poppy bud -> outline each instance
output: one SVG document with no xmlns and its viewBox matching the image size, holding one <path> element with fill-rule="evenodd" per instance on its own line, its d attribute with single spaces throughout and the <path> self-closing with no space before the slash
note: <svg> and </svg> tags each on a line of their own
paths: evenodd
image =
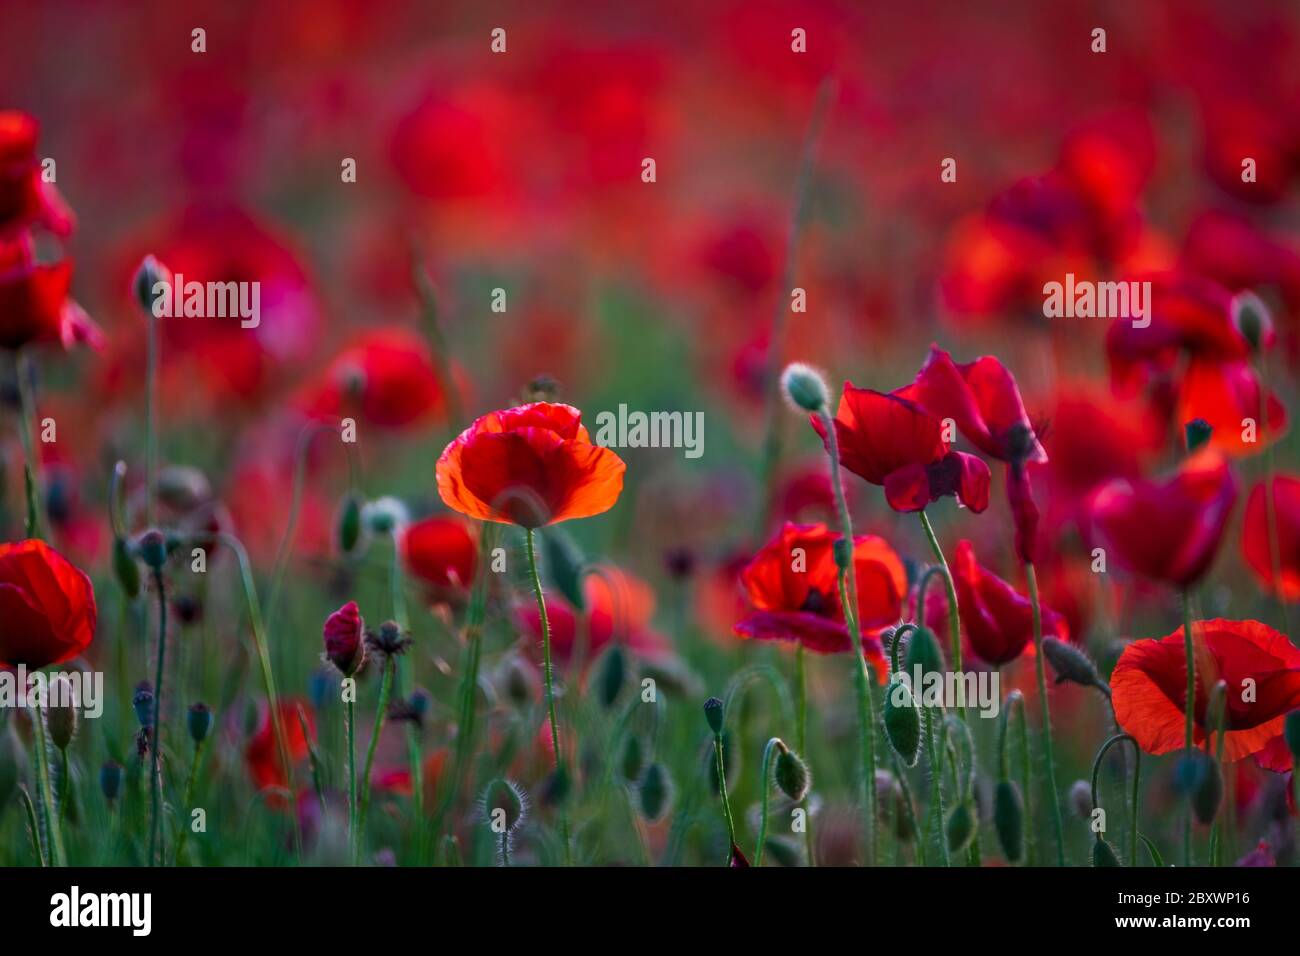
<svg viewBox="0 0 1300 956">
<path fill-rule="evenodd" d="M 414 641 L 404 633 L 395 621 L 387 621 L 381 625 L 378 631 L 367 631 L 365 637 L 365 644 L 367 648 L 388 657 L 400 656 Z"/>
<path fill-rule="evenodd" d="M 1104 683 L 1101 679 L 1093 663 L 1084 652 L 1073 645 L 1051 636 L 1042 639 L 1042 650 L 1057 676 L 1056 683 L 1071 682 L 1087 687 L 1104 687 Z"/>
<path fill-rule="evenodd" d="M 365 504 L 361 510 L 362 523 L 372 534 L 389 534 L 409 522 L 409 512 L 404 503 L 392 496 L 385 496 Z"/>
<path fill-rule="evenodd" d="M 121 764 L 113 761 L 107 761 L 102 765 L 99 776 L 100 789 L 106 799 L 110 804 L 119 796 L 124 776 L 124 770 Z"/>
<path fill-rule="evenodd" d="M 672 789 L 671 780 L 667 771 L 662 764 L 656 762 L 648 766 L 638 788 L 638 799 L 640 812 L 647 821 L 652 823 L 657 822 L 663 818 L 671 803 Z"/>
<path fill-rule="evenodd" d="M 914 766 L 918 758 L 921 732 L 919 709 L 904 676 L 896 672 L 891 678 L 884 700 L 883 718 L 887 736 L 891 745 L 908 768 Z"/>
<path fill-rule="evenodd" d="M 1267 306 L 1259 296 L 1249 290 L 1243 290 L 1233 297 L 1230 304 L 1230 310 L 1233 324 L 1254 352 L 1259 352 L 1261 348 L 1270 344 L 1274 336 L 1274 324 Z"/>
<path fill-rule="evenodd" d="M 1116 849 L 1107 841 L 1099 838 L 1094 843 L 1092 853 L 1092 862 L 1094 867 L 1120 867 L 1121 865 Z"/>
<path fill-rule="evenodd" d="M 0 730 L 0 808 L 5 807 L 16 789 L 18 781 L 24 774 L 25 754 L 21 744 L 12 726 L 7 723 Z"/>
<path fill-rule="evenodd" d="M 1195 768 L 1194 776 L 1195 782 L 1191 792 L 1191 805 L 1198 821 L 1208 826 L 1214 820 L 1223 797 L 1224 785 L 1222 775 L 1217 761 L 1207 755 L 1197 751 L 1197 756 L 1185 758 L 1190 762 L 1194 762 Z"/>
<path fill-rule="evenodd" d="M 715 735 L 721 735 L 724 719 L 723 708 L 723 702 L 719 699 L 715 697 L 711 697 L 704 703 L 704 711 L 709 727 Z"/>
<path fill-rule="evenodd" d="M 1186 448 L 1189 453 L 1195 452 L 1210 441 L 1213 430 L 1212 426 L 1203 418 L 1197 418 L 1185 423 L 1185 432 Z"/>
<path fill-rule="evenodd" d="M 847 539 L 840 537 L 835 540 L 833 544 L 833 554 L 836 565 L 841 571 L 851 568 L 853 547 Z"/>
<path fill-rule="evenodd" d="M 1300 708 L 1287 714 L 1284 723 L 1284 738 L 1296 764 L 1300 765 Z"/>
<path fill-rule="evenodd" d="M 152 255 L 146 255 L 133 277 L 133 290 L 136 301 L 147 314 L 152 316 L 155 300 L 170 294 L 170 289 L 173 278 L 171 271 Z M 157 285 L 160 281 L 168 286 L 165 290 L 157 290 Z"/>
<path fill-rule="evenodd" d="M 807 364 L 796 362 L 788 365 L 781 374 L 781 387 L 784 394 L 795 406 L 810 412 L 816 412 L 824 408 L 828 401 L 828 391 L 825 381 L 817 371 Z"/>
<path fill-rule="evenodd" d="M 326 659 L 345 677 L 354 675 L 364 659 L 366 645 L 363 641 L 364 623 L 355 600 L 351 601 L 329 615 L 323 627 L 323 636 Z"/>
<path fill-rule="evenodd" d="M 740 847 L 732 842 L 729 864 L 729 868 L 749 868 L 750 864 Z"/>
<path fill-rule="evenodd" d="M 897 778 L 887 770 L 877 769 L 875 776 L 878 812 L 881 821 L 892 825 L 895 834 L 899 840 L 907 841 L 913 837 L 912 822 L 904 798 L 902 788 Z"/>
<path fill-rule="evenodd" d="M 124 538 L 116 537 L 113 544 L 112 560 L 113 572 L 125 595 L 132 600 L 138 596 L 140 589 L 140 578 L 139 569 L 128 542 Z"/>
<path fill-rule="evenodd" d="M 953 853 L 960 853 L 968 846 L 976 833 L 977 825 L 976 815 L 970 800 L 962 800 L 951 810 L 945 825 L 946 838 L 949 851 Z"/>
<path fill-rule="evenodd" d="M 621 757 L 620 768 L 623 778 L 629 782 L 635 781 L 640 775 L 644 767 L 644 752 L 643 745 L 639 736 L 631 734 L 625 740 Z"/>
<path fill-rule="evenodd" d="M 919 626 L 909 637 L 904 670 L 909 674 L 915 674 L 918 666 L 921 670 L 921 674 L 943 672 L 943 658 L 937 639 L 932 631 L 924 626 Z"/>
<path fill-rule="evenodd" d="M 775 769 L 775 779 L 782 792 L 793 801 L 798 802 L 803 800 L 810 788 L 810 773 L 806 764 L 801 758 L 782 743 L 778 747 Z"/>
<path fill-rule="evenodd" d="M 561 528 L 553 527 L 547 529 L 543 536 L 545 560 L 544 566 L 547 577 L 559 592 L 578 610 L 586 610 L 586 596 L 583 586 L 583 578 L 585 571 L 585 557 L 570 535 Z"/>
<path fill-rule="evenodd" d="M 1089 782 L 1081 779 L 1075 781 L 1069 790 L 1068 803 L 1071 808 L 1080 819 L 1087 820 L 1091 818 L 1092 806 L 1091 788 Z"/>
<path fill-rule="evenodd" d="M 63 752 L 67 748 L 76 732 L 78 724 L 77 708 L 74 703 L 73 683 L 66 677 L 57 677 L 51 683 L 49 691 L 50 703 L 46 710 L 46 723 L 52 741 L 57 749 Z"/>
<path fill-rule="evenodd" d="M 151 685 L 147 682 L 141 682 L 137 687 L 132 703 L 137 719 L 143 728 L 152 725 L 154 703 L 154 696 Z"/>
<path fill-rule="evenodd" d="M 994 795 L 994 807 L 993 820 L 1000 844 L 1008 861 L 1014 863 L 1020 860 L 1024 851 L 1023 832 L 1024 811 L 1022 799 L 1018 788 L 1010 779 L 997 782 Z"/>
<path fill-rule="evenodd" d="M 200 702 L 190 706 L 187 715 L 187 726 L 189 734 L 196 745 L 202 743 L 209 731 L 212 718 L 210 708 L 206 705 Z"/>
<path fill-rule="evenodd" d="M 514 833 L 526 820 L 529 807 L 526 792 L 516 783 L 499 777 L 490 783 L 484 792 L 481 801 L 482 812 L 489 825 L 497 832 Z"/>
<path fill-rule="evenodd" d="M 345 555 L 351 555 L 357 547 L 360 540 L 362 527 L 361 514 L 361 501 L 357 495 L 350 493 L 343 498 L 335 524 L 337 541 L 340 552 Z"/>
<path fill-rule="evenodd" d="M 624 685 L 626 672 L 626 655 L 620 645 L 614 643 L 604 655 L 597 680 L 597 690 L 598 698 L 603 707 L 608 708 L 613 705 Z"/>
<path fill-rule="evenodd" d="M 136 542 L 136 549 L 141 559 L 148 567 L 157 572 L 164 566 L 167 558 L 167 542 L 165 537 L 159 530 L 151 529 L 140 535 Z"/>
</svg>

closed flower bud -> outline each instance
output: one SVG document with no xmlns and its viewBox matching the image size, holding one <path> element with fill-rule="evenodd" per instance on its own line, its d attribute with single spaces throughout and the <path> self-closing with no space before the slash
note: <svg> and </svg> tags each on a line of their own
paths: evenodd
<svg viewBox="0 0 1300 956">
<path fill-rule="evenodd" d="M 892 677 L 885 695 L 883 717 L 886 733 L 893 748 L 908 768 L 914 766 L 918 758 L 921 734 L 920 713 L 909 687 L 901 674 L 895 673 Z"/>
<path fill-rule="evenodd" d="M 172 272 L 152 255 L 146 255 L 133 277 L 133 291 L 136 301 L 145 312 L 152 317 L 155 300 L 160 297 L 171 295 Z M 167 284 L 165 289 L 158 287 L 159 282 Z"/>
<path fill-rule="evenodd" d="M 526 821 L 529 809 L 529 802 L 526 792 L 517 784 L 509 780 L 498 778 L 489 784 L 485 790 L 481 799 L 481 808 L 486 821 L 495 833 L 513 833 Z"/>
<path fill-rule="evenodd" d="M 704 703 L 704 711 L 708 724 L 714 735 L 719 735 L 722 731 L 724 718 L 722 701 L 715 697 L 711 697 Z"/>
<path fill-rule="evenodd" d="M 324 657 L 345 677 L 354 675 L 363 661 L 365 653 L 364 622 L 355 601 L 351 601 L 329 615 L 323 627 Z"/>
<path fill-rule="evenodd" d="M 638 803 L 641 814 L 647 821 L 653 823 L 663 819 L 671 803 L 672 793 L 672 784 L 667 770 L 662 764 L 655 762 L 647 767 L 638 787 Z"/>
<path fill-rule="evenodd" d="M 1296 764 L 1300 765 L 1300 708 L 1287 714 L 1284 723 L 1284 738 Z"/>
<path fill-rule="evenodd" d="M 916 669 L 919 665 L 922 674 L 943 672 L 943 657 L 937 640 L 933 632 L 928 627 L 920 626 L 909 636 L 904 668 L 909 675 L 916 673 Z"/>
<path fill-rule="evenodd" d="M 810 412 L 816 412 L 825 407 L 828 401 L 828 391 L 826 383 L 820 374 L 809 365 L 796 362 L 787 366 L 781 376 L 781 387 L 785 396 L 797 407 Z"/>
<path fill-rule="evenodd" d="M 620 762 L 620 771 L 625 781 L 632 782 L 639 778 L 644 767 L 644 748 L 640 737 L 631 733 L 624 741 Z"/>
<path fill-rule="evenodd" d="M 343 499 L 335 522 L 337 543 L 340 552 L 345 555 L 350 555 L 356 550 L 361 538 L 362 526 L 360 497 L 349 492 Z"/>
<path fill-rule="evenodd" d="M 392 496 L 385 496 L 365 504 L 361 510 L 362 525 L 373 534 L 387 534 L 392 533 L 409 522 L 409 511 L 403 502 Z"/>
<path fill-rule="evenodd" d="M 1084 652 L 1073 645 L 1051 636 L 1042 639 L 1042 649 L 1045 657 L 1056 674 L 1056 683 L 1071 682 L 1088 687 L 1105 687 L 1093 663 Z"/>
<path fill-rule="evenodd" d="M 613 705 L 624 685 L 626 673 L 626 654 L 620 645 L 614 643 L 605 654 L 602 660 L 596 683 L 598 699 L 603 707 L 608 708 Z"/>
<path fill-rule="evenodd" d="M 196 745 L 202 743 L 208 734 L 211 724 L 212 717 L 210 709 L 207 705 L 200 702 L 191 705 L 187 713 L 187 727 L 189 734 Z"/>
<path fill-rule="evenodd" d="M 202 471 L 195 467 L 174 465 L 161 469 L 156 482 L 158 499 L 172 509 L 183 514 L 190 512 L 211 500 L 212 492 L 210 483 Z"/>
<path fill-rule="evenodd" d="M 121 764 L 109 760 L 102 765 L 99 776 L 100 789 L 106 799 L 110 804 L 119 796 L 124 776 L 124 769 Z"/>
<path fill-rule="evenodd" d="M 136 549 L 142 561 L 155 572 L 161 570 L 167 560 L 167 542 L 165 537 L 159 530 L 151 529 L 140 535 L 136 542 Z"/>
<path fill-rule="evenodd" d="M 112 565 L 114 574 L 125 595 L 132 600 L 138 596 L 140 589 L 140 576 L 139 569 L 129 544 L 124 538 L 118 537 L 114 539 L 112 554 Z"/>
<path fill-rule="evenodd" d="M 977 819 L 973 806 L 969 800 L 962 800 L 951 810 L 945 825 L 945 832 L 948 848 L 951 853 L 959 853 L 965 850 L 975 835 L 977 828 Z"/>
<path fill-rule="evenodd" d="M 1018 788 L 1010 779 L 997 782 L 994 795 L 994 809 L 993 818 L 996 832 L 1007 860 L 1012 863 L 1019 862 L 1023 854 L 1024 846 L 1023 835 L 1024 813 L 1023 802 Z"/>
<path fill-rule="evenodd" d="M 69 678 L 61 676 L 51 681 L 49 689 L 50 702 L 46 710 L 46 723 L 52 741 L 58 750 L 63 751 L 70 745 L 78 726 L 78 716 L 75 698 L 74 686 Z"/>
<path fill-rule="evenodd" d="M 1268 307 L 1258 295 L 1249 291 L 1241 291 L 1233 297 L 1230 304 L 1230 312 L 1234 326 L 1250 346 L 1252 351 L 1256 352 L 1272 343 L 1274 336 L 1274 324 Z"/>
<path fill-rule="evenodd" d="M 1099 838 L 1094 842 L 1092 854 L 1092 863 L 1094 867 L 1120 867 L 1121 865 L 1116 849 L 1107 841 Z"/>
<path fill-rule="evenodd" d="M 805 762 L 781 742 L 778 746 L 778 752 L 775 763 L 775 779 L 782 792 L 791 800 L 797 802 L 802 801 L 810 788 L 810 772 Z"/>
<path fill-rule="evenodd" d="M 138 721 L 143 728 L 152 725 L 154 702 L 154 695 L 151 685 L 147 682 L 143 682 L 138 685 L 132 700 L 132 705 Z"/>
<path fill-rule="evenodd" d="M 1091 785 L 1086 780 L 1076 780 L 1070 788 L 1068 796 L 1068 805 L 1080 819 L 1090 820 L 1092 811 Z"/>
</svg>

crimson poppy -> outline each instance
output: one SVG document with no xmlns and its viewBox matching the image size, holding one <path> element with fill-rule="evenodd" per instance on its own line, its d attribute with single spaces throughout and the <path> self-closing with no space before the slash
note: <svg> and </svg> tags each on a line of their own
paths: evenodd
<svg viewBox="0 0 1300 956">
<path fill-rule="evenodd" d="M 363 640 L 364 622 L 356 602 L 350 601 L 328 616 L 323 627 L 323 638 L 325 650 L 325 659 L 331 663 L 345 676 L 351 676 L 357 671 L 364 659 L 365 647 Z"/>
<path fill-rule="evenodd" d="M 841 465 L 873 484 L 883 486 L 889 506 L 901 512 L 919 511 L 945 495 L 955 495 L 962 504 L 978 514 L 987 508 L 990 478 L 988 466 L 976 456 L 950 450 L 940 418 L 918 403 L 898 393 L 883 393 L 846 383 L 834 421 L 838 440 Z M 827 434 L 820 416 L 811 415 L 811 424 L 826 444 Z"/>
<path fill-rule="evenodd" d="M 1209 691 L 1220 679 L 1227 683 L 1224 757 L 1231 762 L 1261 752 L 1282 734 L 1286 714 L 1300 705 L 1300 652 L 1287 637 L 1260 622 L 1216 619 L 1191 624 L 1196 676 L 1194 703 L 1194 744 L 1216 750 L 1218 737 L 1207 711 Z M 1136 641 L 1126 647 L 1113 671 L 1110 684 L 1117 722 L 1150 754 L 1164 754 L 1185 747 L 1186 658 L 1183 631 L 1181 627 L 1168 637 Z"/>
<path fill-rule="evenodd" d="M 582 643 L 585 657 L 589 662 L 612 642 L 620 642 L 640 656 L 653 659 L 665 657 L 670 649 L 669 640 L 652 627 L 655 603 L 653 590 L 642 580 L 618 568 L 609 567 L 583 577 L 584 608 L 578 610 L 566 598 L 553 594 L 546 601 L 553 655 L 561 661 L 570 661 Z M 534 646 L 540 646 L 542 634 L 539 612 L 535 602 L 526 602 L 516 608 L 516 617 L 522 629 L 532 636 Z"/>
<path fill-rule="evenodd" d="M 94 638 L 97 615 L 93 586 L 86 574 L 41 540 L 31 539 L 20 542 L 0 544 L 0 648 L 0 666 L 37 669 L 69 660 L 83 653 Z"/>
<path fill-rule="evenodd" d="M 445 407 L 443 387 L 426 344 L 418 335 L 401 328 L 388 328 L 369 333 L 341 352 L 327 367 L 319 379 L 307 387 L 298 402 L 311 417 L 337 420 L 341 415 L 356 414 L 361 421 L 385 428 L 400 428 L 416 425 L 437 417 Z"/>
<path fill-rule="evenodd" d="M 1276 442 L 1285 432 L 1288 426 L 1286 409 L 1274 392 L 1267 393 L 1266 404 L 1262 402 L 1263 388 L 1250 363 L 1246 361 L 1223 362 L 1205 359 L 1193 359 L 1187 366 L 1180 383 L 1176 420 L 1185 422 L 1201 418 L 1213 428 L 1210 445 L 1228 455 L 1239 456 L 1256 454 Z"/>
<path fill-rule="evenodd" d="M 1255 574 L 1263 587 L 1280 595 L 1284 600 L 1293 601 L 1300 597 L 1300 478 L 1289 475 L 1280 474 L 1273 477 L 1272 492 L 1277 537 L 1278 575 L 1275 580 L 1267 517 L 1266 487 L 1262 481 L 1252 489 L 1247 502 L 1243 527 L 1242 551 L 1247 565 Z"/>
<path fill-rule="evenodd" d="M 1237 484 L 1228 463 L 1215 451 L 1204 449 L 1185 460 L 1173 476 L 1160 480 L 1136 479 L 1116 479 L 1099 488 L 1091 498 L 1091 518 L 1108 551 L 1131 570 L 1144 577 L 1183 589 L 1197 581 L 1208 569 L 1218 549 L 1237 495 Z"/>
<path fill-rule="evenodd" d="M 432 516 L 406 526 L 401 533 L 399 545 L 405 565 L 409 572 L 438 595 L 450 595 L 467 589 L 473 580 L 477 561 L 477 544 L 462 518 L 447 516 Z"/>
<path fill-rule="evenodd" d="M 616 453 L 593 443 L 577 409 L 563 404 L 536 402 L 483 415 L 446 447 L 436 465 L 437 484 L 443 501 L 454 510 L 473 518 L 520 525 L 528 529 L 603 513 L 614 505 L 622 489 L 625 464 Z"/>
<path fill-rule="evenodd" d="M 28 114 L 14 110 L 0 111 L 0 235 L 28 228 L 33 225 L 42 225 L 58 236 L 67 236 L 73 231 L 74 217 L 53 184 L 45 182 L 36 150 L 39 131 L 38 122 Z"/>
<path fill-rule="evenodd" d="M 964 539 L 957 544 L 950 566 L 957 595 L 961 628 L 968 646 L 978 658 L 995 667 L 1018 658 L 1032 640 L 1032 606 L 1028 598 L 1003 579 L 982 566 L 976 558 L 972 542 Z M 925 619 L 927 626 L 939 633 L 946 633 L 948 608 L 946 595 L 942 588 L 932 587 L 927 592 Z M 1069 640 L 1069 630 L 1065 617 L 1048 606 L 1041 608 L 1043 634 Z"/>
<path fill-rule="evenodd" d="M 259 707 L 258 724 L 245 749 L 244 755 L 246 765 L 255 787 L 259 791 L 272 787 L 287 787 L 287 779 L 277 751 L 277 745 L 268 707 L 264 704 Z M 284 738 L 288 759 L 293 763 L 303 760 L 309 752 L 309 741 L 303 730 L 298 716 L 300 707 L 305 716 L 308 732 L 314 737 L 316 723 L 309 703 L 294 698 L 284 698 L 279 701 L 277 718 Z M 267 801 L 276 807 L 285 805 L 284 797 L 270 794 Z"/>
<path fill-rule="evenodd" d="M 81 307 L 69 297 L 72 274 L 72 261 L 66 258 L 50 264 L 36 264 L 31 236 L 23 234 L 14 239 L 0 241 L 0 349 L 15 350 L 29 344 L 57 343 L 68 349 L 79 343 L 100 344 L 103 336 Z"/>
<path fill-rule="evenodd" d="M 795 641 L 817 653 L 841 653 L 852 648 L 839 595 L 839 570 L 834 558 L 834 542 L 840 537 L 822 524 L 801 525 L 787 522 L 741 572 L 741 584 L 753 609 L 733 627 L 736 634 L 746 639 Z M 858 589 L 858 617 L 864 645 L 864 656 L 872 662 L 879 680 L 886 674 L 879 632 L 900 620 L 906 589 L 906 572 L 900 558 L 884 539 L 876 536 L 857 536 L 854 548 L 854 568 Z"/>
</svg>

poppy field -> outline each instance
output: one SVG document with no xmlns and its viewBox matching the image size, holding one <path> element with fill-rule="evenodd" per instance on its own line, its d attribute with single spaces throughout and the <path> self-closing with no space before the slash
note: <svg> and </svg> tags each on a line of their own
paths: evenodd
<svg viewBox="0 0 1300 956">
<path fill-rule="evenodd" d="M 1288 2 L 1011 3 L 730 0 L 704 4 L 462 3 L 75 4 L 61 1 L 6 9 L 0 44 L 0 863 L 8 867 L 1263 867 L 1300 865 L 1300 441 L 1292 424 L 1300 383 L 1300 9 Z"/>
</svg>

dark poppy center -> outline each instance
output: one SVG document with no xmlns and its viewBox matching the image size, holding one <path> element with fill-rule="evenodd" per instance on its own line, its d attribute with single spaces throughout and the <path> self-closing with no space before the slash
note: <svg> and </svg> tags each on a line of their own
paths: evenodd
<svg viewBox="0 0 1300 956">
<path fill-rule="evenodd" d="M 829 615 L 834 605 L 829 596 L 825 592 L 810 588 L 799 610 L 825 616 Z"/>
</svg>

